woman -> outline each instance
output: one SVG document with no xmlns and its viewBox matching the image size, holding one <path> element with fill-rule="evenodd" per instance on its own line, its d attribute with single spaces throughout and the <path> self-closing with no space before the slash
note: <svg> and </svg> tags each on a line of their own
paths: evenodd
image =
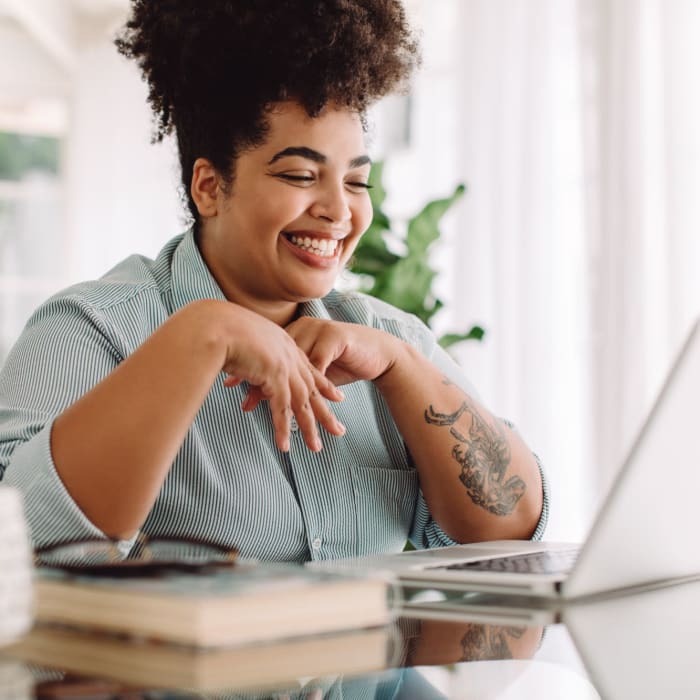
<svg viewBox="0 0 700 700">
<path fill-rule="evenodd" d="M 484 539 L 540 537 L 547 515 L 538 463 L 516 432 L 480 405 L 463 375 L 418 320 L 366 296 L 334 292 L 333 284 L 372 218 L 367 186 L 370 163 L 364 141 L 363 117 L 369 104 L 407 81 L 419 56 L 399 0 L 217 2 L 134 0 L 131 18 L 117 44 L 121 53 L 137 61 L 148 84 L 159 138 L 174 129 L 193 227 L 171 241 L 153 262 L 133 255 L 98 281 L 75 286 L 50 299 L 33 315 L 0 374 L 0 463 L 6 481 L 22 488 L 36 546 L 78 538 L 107 537 L 119 540 L 128 553 L 137 532 L 208 540 L 262 559 L 301 561 L 400 550 L 409 535 L 418 548 Z"/>
</svg>

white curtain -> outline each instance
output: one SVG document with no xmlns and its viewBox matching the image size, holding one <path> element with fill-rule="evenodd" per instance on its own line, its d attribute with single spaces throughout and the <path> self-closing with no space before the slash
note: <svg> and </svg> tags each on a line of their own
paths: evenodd
<svg viewBox="0 0 700 700">
<path fill-rule="evenodd" d="M 601 495 L 620 462 L 700 304 L 700 79 L 700 2 L 692 0 L 440 0 L 429 11 L 457 10 L 452 102 L 441 106 L 459 114 L 452 138 L 457 171 L 470 187 L 450 243 L 450 323 L 463 325 L 479 319 L 488 330 L 486 343 L 463 346 L 458 355 L 492 407 L 515 421 L 546 463 L 553 494 L 553 515 L 549 538 L 580 538 Z M 428 24 L 425 33 L 429 51 L 432 39 Z M 431 99 L 425 88 L 418 99 Z"/>
</svg>

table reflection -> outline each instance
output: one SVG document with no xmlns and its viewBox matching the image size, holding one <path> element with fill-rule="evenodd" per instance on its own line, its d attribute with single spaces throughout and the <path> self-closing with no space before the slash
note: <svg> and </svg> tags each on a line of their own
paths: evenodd
<svg viewBox="0 0 700 700">
<path fill-rule="evenodd" d="M 19 647 L 0 652 L 0 700 L 23 700 L 32 696 L 56 700 L 75 698 L 149 698 L 211 697 L 247 700 L 317 700 L 439 698 L 462 700 L 573 698 L 577 700 L 614 700 L 700 697 L 700 677 L 694 671 L 694 633 L 700 618 L 700 581 L 549 609 L 552 625 L 542 626 L 542 607 L 508 599 L 465 598 L 461 606 L 452 601 L 448 620 L 423 610 L 420 616 L 402 616 L 389 628 L 351 633 L 347 639 L 324 637 L 298 641 L 306 651 L 295 658 L 293 643 L 287 642 L 249 648 L 251 660 L 263 660 L 258 677 L 251 677 L 252 661 L 244 668 L 240 659 L 213 682 L 204 663 L 186 690 L 174 667 L 162 666 L 158 684 L 134 683 L 125 664 L 114 663 L 90 675 L 86 659 L 68 668 L 65 663 L 50 663 L 52 653 L 59 660 L 61 644 L 45 644 L 40 658 Z M 92 636 L 90 657 L 94 663 L 106 644 L 137 650 L 143 667 L 153 669 L 165 645 Z M 563 639 L 579 653 L 584 665 L 571 666 L 556 656 Z M 200 663 L 208 652 L 188 652 Z M 17 659 L 24 659 L 23 676 Z M 370 654 L 370 639 L 377 648 Z M 13 669 L 14 685 L 7 670 Z M 278 671 L 288 669 L 284 679 Z"/>
<path fill-rule="evenodd" d="M 403 617 L 386 629 L 355 632 L 342 636 L 337 635 L 252 647 L 248 658 L 235 652 L 227 659 L 223 651 L 189 652 L 191 659 L 181 647 L 175 660 L 180 666 L 189 662 L 196 671 L 189 676 L 199 686 L 192 689 L 199 696 L 204 693 L 233 698 L 279 698 L 283 700 L 330 698 L 361 698 L 442 697 L 421 674 L 410 669 L 415 666 L 441 666 L 475 660 L 529 658 L 537 651 L 543 628 L 493 625 L 463 621 L 444 621 Z M 33 664 L 37 675 L 36 698 L 90 697 L 95 698 L 131 697 L 162 697 L 164 692 L 168 695 L 188 695 L 175 680 L 182 675 L 182 668 L 164 666 L 168 646 L 41 626 L 8 652 Z M 296 653 L 297 645 L 302 645 L 298 664 L 284 684 L 277 674 L 273 689 L 264 687 L 265 679 L 275 677 L 274 661 L 289 665 L 290 655 Z M 135 664 L 147 669 L 158 682 L 153 688 L 139 691 L 134 686 Z M 220 668 L 209 663 L 215 654 L 230 662 L 225 683 Z M 317 668 L 342 670 L 354 665 L 354 672 L 308 676 Z M 267 665 L 256 679 L 251 680 L 251 665 L 262 657 Z M 366 653 L 369 645 L 376 643 L 384 641 L 380 654 Z M 58 675 L 44 671 L 52 665 L 67 672 Z M 107 680 L 88 680 L 90 669 Z M 362 654 L 368 664 L 365 669 L 357 667 Z M 337 658 L 328 660 L 334 649 L 338 652 Z M 72 647 L 76 653 L 72 656 L 65 651 Z M 299 676 L 306 677 L 300 686 Z"/>
</svg>

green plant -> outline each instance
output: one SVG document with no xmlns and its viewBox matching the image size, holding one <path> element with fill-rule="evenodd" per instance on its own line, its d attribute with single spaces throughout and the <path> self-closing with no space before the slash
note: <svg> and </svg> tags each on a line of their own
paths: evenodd
<svg viewBox="0 0 700 700">
<path fill-rule="evenodd" d="M 405 237 L 399 236 L 382 208 L 387 193 L 382 184 L 383 162 L 373 164 L 369 179 L 371 186 L 370 195 L 373 207 L 373 219 L 355 251 L 350 271 L 359 277 L 360 286 L 363 291 L 410 313 L 414 314 L 429 326 L 433 317 L 443 306 L 443 302 L 434 294 L 432 287 L 436 272 L 430 265 L 429 254 L 432 244 L 440 238 L 439 223 L 445 213 L 464 195 L 465 186 L 461 183 L 449 197 L 428 202 L 421 211 L 408 221 Z M 469 331 L 460 333 L 447 333 L 439 338 L 440 346 L 447 347 L 465 340 L 482 340 L 485 330 L 475 325 Z"/>
</svg>

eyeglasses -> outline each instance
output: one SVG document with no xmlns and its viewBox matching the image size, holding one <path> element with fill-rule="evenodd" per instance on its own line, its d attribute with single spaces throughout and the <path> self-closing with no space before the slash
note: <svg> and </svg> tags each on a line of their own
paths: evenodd
<svg viewBox="0 0 700 700">
<path fill-rule="evenodd" d="M 66 541 L 39 548 L 34 551 L 35 566 L 55 568 L 71 573 L 86 575 L 124 577 L 162 574 L 172 572 L 194 572 L 231 567 L 235 564 L 238 553 L 236 549 L 194 538 L 166 537 L 150 538 L 140 533 L 129 555 L 125 558 L 120 550 L 118 541 L 109 539 L 85 539 Z"/>
</svg>

